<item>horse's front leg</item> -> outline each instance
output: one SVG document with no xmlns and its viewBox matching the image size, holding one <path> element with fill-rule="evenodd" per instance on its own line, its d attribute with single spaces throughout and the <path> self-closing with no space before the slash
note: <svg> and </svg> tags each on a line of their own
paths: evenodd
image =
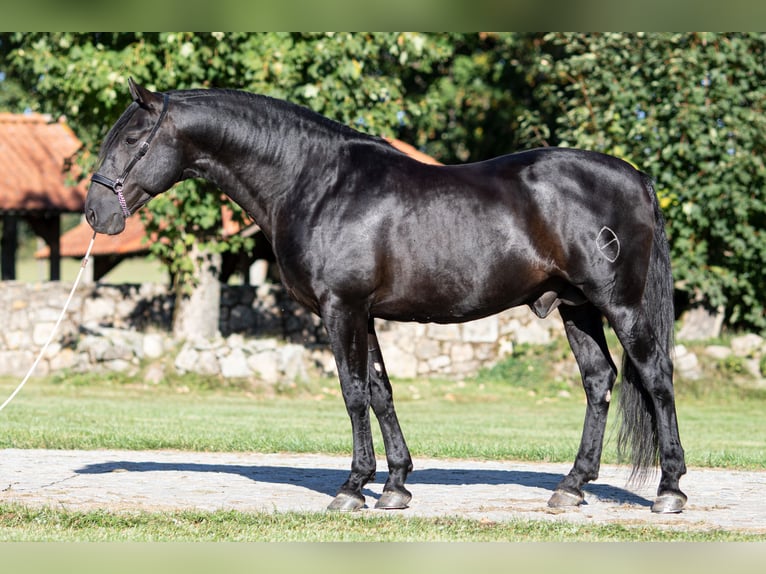
<svg viewBox="0 0 766 574">
<path fill-rule="evenodd" d="M 369 409 L 371 400 L 370 385 L 368 375 L 367 326 L 368 317 L 365 309 L 359 309 L 344 303 L 336 298 L 332 297 L 322 308 L 322 318 L 328 334 L 337 366 L 342 393 L 351 422 L 353 437 L 353 453 L 351 471 L 348 479 L 340 488 L 335 498 L 328 507 L 329 510 L 350 511 L 358 510 L 364 506 L 365 501 L 362 491 L 363 486 L 375 478 L 376 465 L 370 423 Z"/>
<path fill-rule="evenodd" d="M 386 452 L 389 471 L 389 475 L 380 498 L 376 504 L 376 508 L 385 509 L 405 509 L 411 499 L 411 494 L 404 486 L 405 481 L 412 468 L 412 460 L 395 412 L 391 385 L 385 367 L 374 329 L 373 321 L 371 317 L 368 324 L 368 365 L 371 390 L 371 405 L 379 422 Z"/>
</svg>

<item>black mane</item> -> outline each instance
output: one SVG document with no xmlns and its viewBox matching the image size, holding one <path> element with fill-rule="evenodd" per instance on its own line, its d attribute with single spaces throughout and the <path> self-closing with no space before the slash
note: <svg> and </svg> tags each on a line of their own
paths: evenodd
<svg viewBox="0 0 766 574">
<path fill-rule="evenodd" d="M 242 100 L 244 105 L 253 106 L 263 106 L 268 109 L 293 114 L 345 137 L 355 137 L 375 140 L 379 139 L 354 129 L 344 124 L 324 116 L 304 106 L 269 96 L 240 90 L 221 88 L 212 88 L 210 89 L 193 89 L 173 91 L 169 92 L 172 98 L 182 101 L 193 99 L 214 99 L 225 98 L 233 100 Z"/>
</svg>

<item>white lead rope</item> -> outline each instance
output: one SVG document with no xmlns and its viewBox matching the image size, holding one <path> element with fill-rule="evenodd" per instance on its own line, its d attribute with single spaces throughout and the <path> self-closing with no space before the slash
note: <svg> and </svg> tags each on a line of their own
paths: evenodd
<svg viewBox="0 0 766 574">
<path fill-rule="evenodd" d="M 40 351 L 36 359 L 22 381 L 0 407 L 0 412 L 11 402 L 24 386 L 36 368 L 51 342 L 67 311 L 88 261 L 96 236 L 96 231 L 94 233 L 81 264 L 80 269 L 64 306 L 47 340 Z"/>
</svg>

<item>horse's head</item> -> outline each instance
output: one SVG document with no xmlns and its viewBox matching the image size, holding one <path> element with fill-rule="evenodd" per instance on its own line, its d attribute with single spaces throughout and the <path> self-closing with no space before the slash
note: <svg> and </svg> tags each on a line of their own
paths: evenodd
<svg viewBox="0 0 766 574">
<path fill-rule="evenodd" d="M 125 228 L 125 219 L 156 195 L 170 188 L 182 176 L 181 148 L 175 140 L 175 128 L 168 112 L 169 97 L 165 94 L 152 92 L 135 83 L 130 79 L 129 86 L 133 101 L 107 134 L 99 154 L 100 164 L 92 179 L 85 203 L 86 219 L 95 231 L 112 235 L 120 233 Z"/>
</svg>

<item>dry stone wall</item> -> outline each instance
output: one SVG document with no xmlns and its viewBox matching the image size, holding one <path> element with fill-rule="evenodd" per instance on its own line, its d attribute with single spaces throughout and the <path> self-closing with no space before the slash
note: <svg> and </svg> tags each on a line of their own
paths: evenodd
<svg viewBox="0 0 766 574">
<path fill-rule="evenodd" d="M 224 286 L 221 293 L 220 335 L 211 339 L 175 341 L 171 334 L 174 299 L 163 284 L 111 285 L 84 285 L 77 291 L 67 314 L 35 374 L 44 375 L 54 372 L 116 371 L 139 374 L 149 380 L 160 380 L 169 368 L 180 374 L 193 373 L 230 378 L 252 378 L 270 384 L 288 383 L 318 375 L 335 376 L 335 365 L 321 321 L 291 300 L 280 285 Z M 473 322 L 451 325 L 375 322 L 388 373 L 401 379 L 428 376 L 463 377 L 473 375 L 483 366 L 489 366 L 513 352 L 514 346 L 524 343 L 545 344 L 563 336 L 563 326 L 557 313 L 542 321 L 524 306 Z M 0 375 L 23 377 L 49 336 L 68 295 L 71 285 L 55 282 L 31 284 L 3 281 L 0 285 Z M 760 384 L 766 384 L 766 342 L 756 333 L 734 337 L 727 346 L 710 345 L 692 352 L 680 337 L 675 350 L 676 373 L 688 379 L 701 378 L 705 364 L 723 364 L 729 371 L 749 373 Z M 567 370 L 576 380 L 577 370 L 574 361 Z"/>
<path fill-rule="evenodd" d="M 61 370 L 83 371 L 94 370 L 132 371 L 148 362 L 172 359 L 173 368 L 178 372 L 231 377 L 256 377 L 268 382 L 299 379 L 314 374 L 334 375 L 335 366 L 321 321 L 291 300 L 280 285 L 266 284 L 259 286 L 224 286 L 221 294 L 220 336 L 209 340 L 174 341 L 171 334 L 174 299 L 163 284 L 111 285 L 96 284 L 79 287 L 53 342 L 34 374 L 42 375 Z M 557 316 L 542 321 L 525 308 L 517 308 L 482 320 L 456 325 L 377 322 L 377 329 L 388 372 L 394 377 L 409 378 L 428 375 L 467 376 L 511 353 L 513 346 L 520 343 L 546 343 L 563 334 L 563 328 Z M 0 313 L 6 324 L 0 335 L 0 375 L 22 376 L 30 366 L 52 329 L 69 292 L 70 285 L 56 282 L 32 284 L 4 281 L 0 287 Z"/>
</svg>

